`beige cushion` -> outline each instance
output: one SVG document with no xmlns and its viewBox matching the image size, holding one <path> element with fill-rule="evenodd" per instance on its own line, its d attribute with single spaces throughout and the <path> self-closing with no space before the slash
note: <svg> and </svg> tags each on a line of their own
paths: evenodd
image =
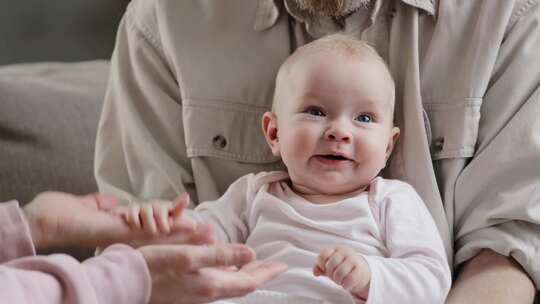
<svg viewBox="0 0 540 304">
<path fill-rule="evenodd" d="M 0 67 L 0 201 L 16 199 L 22 204 L 28 203 L 37 193 L 47 190 L 57 190 L 80 194 L 98 191 L 93 175 L 93 159 L 95 136 L 108 76 L 108 61 L 92 61 L 78 63 L 54 63 L 22 64 Z M 90 251 L 71 251 L 67 251 L 80 258 L 88 256 Z"/>
</svg>

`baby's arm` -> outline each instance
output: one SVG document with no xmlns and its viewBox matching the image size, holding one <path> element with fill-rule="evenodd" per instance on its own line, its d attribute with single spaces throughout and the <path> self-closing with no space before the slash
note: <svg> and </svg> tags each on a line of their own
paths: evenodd
<svg viewBox="0 0 540 304">
<path fill-rule="evenodd" d="M 202 203 L 194 210 L 186 209 L 189 202 L 187 195 L 181 195 L 175 203 L 169 202 L 159 202 L 139 204 L 131 204 L 119 212 L 129 225 L 135 229 L 148 231 L 152 235 L 167 234 L 178 237 L 179 232 L 194 230 L 195 239 L 202 239 L 196 236 L 204 234 L 211 235 L 211 242 L 216 241 L 220 243 L 243 243 L 247 237 L 249 231 L 245 215 L 249 204 L 247 197 L 254 196 L 250 184 L 255 176 L 251 174 L 240 178 L 231 185 L 222 197 L 216 200 Z"/>
<path fill-rule="evenodd" d="M 416 192 L 408 185 L 404 183 L 393 184 L 386 196 L 376 203 L 377 215 L 387 252 L 384 256 L 374 256 L 362 255 L 356 252 L 351 248 L 343 246 L 336 246 L 321 251 L 313 271 L 314 275 L 325 275 L 350 292 L 355 299 L 364 300 L 368 303 L 394 303 L 399 299 L 398 303 L 444 303 L 451 284 L 451 275 L 444 247 L 436 226 L 429 212 Z"/>
<path fill-rule="evenodd" d="M 444 246 L 435 223 L 428 210 L 419 196 L 410 185 L 403 183 L 398 183 L 391 186 L 385 197 L 376 203 L 379 211 L 378 219 L 386 248 L 386 256 L 364 256 L 366 262 L 369 266 L 371 277 L 367 303 L 394 303 L 398 298 L 400 303 L 444 303 L 446 297 L 451 285 L 451 274 Z"/>
</svg>

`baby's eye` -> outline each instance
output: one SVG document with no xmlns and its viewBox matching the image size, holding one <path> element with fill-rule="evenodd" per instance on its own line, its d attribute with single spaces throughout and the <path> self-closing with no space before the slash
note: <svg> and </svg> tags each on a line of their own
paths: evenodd
<svg viewBox="0 0 540 304">
<path fill-rule="evenodd" d="M 325 116 L 325 114 L 319 107 L 311 106 L 312 107 L 308 107 L 305 111 L 305 113 L 316 116 Z"/>
<path fill-rule="evenodd" d="M 367 114 L 360 114 L 354 119 L 356 120 L 363 123 L 369 123 L 373 122 L 373 117 L 371 115 Z"/>
</svg>

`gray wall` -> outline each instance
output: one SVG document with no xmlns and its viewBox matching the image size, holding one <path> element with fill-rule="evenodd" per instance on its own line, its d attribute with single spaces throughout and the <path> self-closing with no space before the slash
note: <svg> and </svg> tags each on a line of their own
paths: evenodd
<svg viewBox="0 0 540 304">
<path fill-rule="evenodd" d="M 51 61 L 76 61 L 94 59 L 109 59 L 112 51 L 117 27 L 127 4 L 130 0 L 0 0 L 0 65 L 24 62 Z"/>
</svg>

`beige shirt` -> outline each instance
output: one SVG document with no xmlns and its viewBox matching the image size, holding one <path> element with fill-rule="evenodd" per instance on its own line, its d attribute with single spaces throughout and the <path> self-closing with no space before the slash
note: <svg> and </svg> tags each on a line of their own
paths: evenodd
<svg viewBox="0 0 540 304">
<path fill-rule="evenodd" d="M 404 180 L 415 187 L 435 220 L 449 256 L 456 265 L 470 258 L 482 248 L 490 248 L 502 254 L 514 256 L 539 287 L 540 280 L 540 122 L 537 118 L 540 108 L 540 30 L 535 24 L 540 22 L 540 0 L 446 1 L 396 0 L 388 2 L 388 8 L 361 32 L 379 37 L 374 27 L 385 17 L 388 21 L 387 58 L 390 69 L 396 80 L 396 124 L 402 129 L 401 137 L 386 172 L 388 177 Z M 237 178 L 250 172 L 269 171 L 280 168 L 281 164 L 268 150 L 259 123 L 262 113 L 270 108 L 276 71 L 285 58 L 297 47 L 310 39 L 305 27 L 287 13 L 282 2 L 265 0 L 206 1 L 133 0 L 120 26 L 111 68 L 111 77 L 98 133 L 95 171 L 100 190 L 125 197 L 144 199 L 159 197 L 169 199 L 187 190 L 195 201 L 215 200 Z"/>
</svg>

